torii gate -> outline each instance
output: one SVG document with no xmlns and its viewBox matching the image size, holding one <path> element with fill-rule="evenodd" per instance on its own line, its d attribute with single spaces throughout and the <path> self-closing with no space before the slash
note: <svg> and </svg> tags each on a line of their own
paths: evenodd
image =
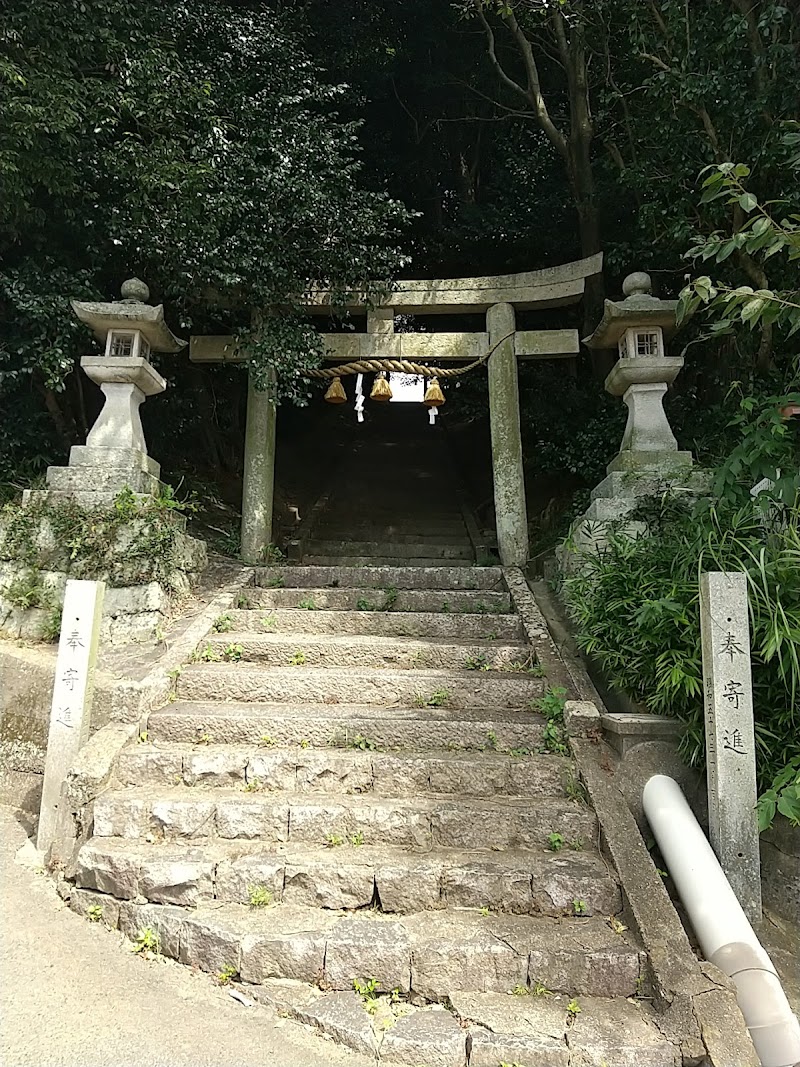
<svg viewBox="0 0 800 1067">
<path fill-rule="evenodd" d="M 539 310 L 576 303 L 583 297 L 586 278 L 602 271 L 602 252 L 591 257 L 550 268 L 511 275 L 399 282 L 373 309 L 367 310 L 366 334 L 322 334 L 327 360 L 340 363 L 373 358 L 405 359 L 416 362 L 473 361 L 497 344 L 488 361 L 488 383 L 497 540 L 501 562 L 506 566 L 524 566 L 528 557 L 527 513 L 524 484 L 516 359 L 523 358 L 570 358 L 579 352 L 578 330 L 515 330 L 515 310 Z M 276 410 L 270 395 L 256 389 L 250 377 L 246 420 L 242 514 L 242 559 L 253 564 L 260 561 L 271 539 L 274 480 Z M 395 314 L 457 314 L 477 312 L 486 313 L 486 329 L 482 332 L 394 334 Z M 243 362 L 246 357 L 238 353 L 232 336 L 193 336 L 190 341 L 190 360 L 199 363 Z M 331 308 L 325 293 L 310 297 L 304 306 L 309 313 L 328 314 Z M 364 307 L 353 303 L 350 311 Z"/>
</svg>

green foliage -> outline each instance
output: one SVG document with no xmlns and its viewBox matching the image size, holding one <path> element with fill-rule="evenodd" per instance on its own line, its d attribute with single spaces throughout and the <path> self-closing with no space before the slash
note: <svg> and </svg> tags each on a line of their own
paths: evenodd
<svg viewBox="0 0 800 1067">
<path fill-rule="evenodd" d="M 232 965 L 226 963 L 218 973 L 216 977 L 220 985 L 227 985 L 239 978 L 239 971 Z"/>
<path fill-rule="evenodd" d="M 317 610 L 317 605 L 313 597 L 310 596 L 302 598 L 297 605 L 299 609 L 310 610 Z"/>
<path fill-rule="evenodd" d="M 487 671 L 491 669 L 487 659 L 486 655 L 481 653 L 476 655 L 470 655 L 465 658 L 464 665 L 464 669 L 474 671 Z"/>
<path fill-rule="evenodd" d="M 271 892 L 263 885 L 254 884 L 247 887 L 248 895 L 248 903 L 251 908 L 266 908 L 272 904 L 273 896 Z"/>
<path fill-rule="evenodd" d="M 42 0 L 33 12 L 20 0 L 5 3 L 0 105 L 0 254 L 5 264 L 0 280 L 0 300 L 7 311 L 0 365 L 11 381 L 30 374 L 58 389 L 86 342 L 86 331 L 71 319 L 66 301 L 69 296 L 99 297 L 98 286 L 134 267 L 164 294 L 178 296 L 187 314 L 205 314 L 209 301 L 241 308 L 285 304 L 285 311 L 239 333 L 262 387 L 277 377 L 279 393 L 302 404 L 310 392 L 304 373 L 321 355 L 319 336 L 298 312 L 297 301 L 312 281 L 339 294 L 364 287 L 364 278 L 387 279 L 400 261 L 395 237 L 406 216 L 395 200 L 358 186 L 357 125 L 337 117 L 345 90 L 322 79 L 302 50 L 293 20 L 258 6 L 246 8 L 221 0 L 188 5 L 182 0 L 156 5 L 110 0 L 99 6 Z"/>
<path fill-rule="evenodd" d="M 562 755 L 566 755 L 569 751 L 563 725 L 563 716 L 565 704 L 566 690 L 561 687 L 549 687 L 542 697 L 532 702 L 532 708 L 542 714 L 546 720 L 543 730 L 541 751 Z"/>
<path fill-rule="evenodd" d="M 222 614 L 214 621 L 213 628 L 216 633 L 228 632 L 233 629 L 233 622 L 229 614 Z"/>
<path fill-rule="evenodd" d="M 558 832 L 551 832 L 548 836 L 548 847 L 551 851 L 556 852 L 560 851 L 564 846 L 565 843 L 563 835 Z"/>
<path fill-rule="evenodd" d="M 773 779 L 768 789 L 765 790 L 759 799 L 757 809 L 760 830 L 767 829 L 773 822 L 776 812 L 784 816 L 794 826 L 800 825 L 800 754 L 792 758 Z"/>
<path fill-rule="evenodd" d="M 800 298 L 795 285 L 782 290 L 768 287 L 766 269 L 780 271 L 781 259 L 790 265 L 800 259 L 800 214 L 791 211 L 785 202 L 776 206 L 782 208 L 782 218 L 775 218 L 775 205 L 759 203 L 758 197 L 743 184 L 751 175 L 750 166 L 727 162 L 706 168 L 701 204 L 722 200 L 733 210 L 733 232 L 716 230 L 709 235 L 698 236 L 686 256 L 694 261 L 723 263 L 736 252 L 749 264 L 758 263 L 748 272 L 751 278 L 758 274 L 763 285 L 755 289 L 750 285 L 732 285 L 703 276 L 694 279 L 681 292 L 678 311 L 679 323 L 704 305 L 712 321 L 709 329 L 716 335 L 731 333 L 736 327 L 746 326 L 751 332 L 758 328 L 770 327 L 789 338 L 800 329 Z M 797 128 L 784 135 L 783 142 L 795 147 L 800 143 L 800 125 L 792 124 Z M 800 164 L 793 168 L 800 174 Z"/>
<path fill-rule="evenodd" d="M 159 956 L 161 951 L 160 946 L 160 938 L 158 933 L 150 927 L 145 927 L 138 932 L 132 946 L 131 951 L 145 958 L 153 956 Z"/>
<path fill-rule="evenodd" d="M 349 743 L 349 747 L 355 749 L 365 751 L 377 751 L 378 745 L 373 741 L 367 737 L 358 733 L 352 739 Z"/>
<path fill-rule="evenodd" d="M 235 644 L 231 643 L 225 648 L 222 655 L 225 660 L 231 662 L 238 662 L 242 659 L 244 650 L 241 644 Z"/>
<path fill-rule="evenodd" d="M 635 516 L 647 522 L 651 535 L 634 540 L 611 532 L 603 555 L 585 555 L 580 572 L 564 581 L 564 591 L 580 645 L 597 662 L 609 683 L 647 706 L 653 712 L 676 715 L 683 723 L 682 751 L 692 764 L 702 766 L 704 750 L 698 575 L 703 570 L 743 571 L 748 577 L 758 780 L 765 791 L 787 762 L 799 754 L 797 711 L 800 685 L 800 507 L 775 504 L 776 511 L 767 514 L 753 503 L 741 507 L 721 501 L 692 508 L 672 496 L 651 500 Z"/>
</svg>

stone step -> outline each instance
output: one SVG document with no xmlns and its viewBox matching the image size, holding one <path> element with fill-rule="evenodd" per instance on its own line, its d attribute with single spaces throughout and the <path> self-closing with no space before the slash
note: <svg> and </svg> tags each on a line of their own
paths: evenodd
<svg viewBox="0 0 800 1067">
<path fill-rule="evenodd" d="M 312 539 L 307 542 L 305 548 L 305 556 L 322 556 L 385 557 L 392 556 L 404 559 L 427 557 L 439 560 L 467 560 L 472 562 L 474 555 L 472 547 L 465 537 L 461 543 L 435 543 L 430 540 L 419 542 L 404 543 L 397 538 L 387 541 L 364 541 L 352 539 L 341 541 Z"/>
<path fill-rule="evenodd" d="M 81 848 L 77 861 L 76 885 L 126 899 L 142 897 L 152 902 L 193 907 L 208 901 L 248 904 L 254 887 L 267 890 L 274 904 L 305 905 L 323 909 L 346 910 L 366 908 L 378 901 L 383 912 L 404 914 L 448 908 L 486 908 L 498 913 L 573 916 L 575 899 L 581 901 L 587 915 L 613 916 L 622 909 L 620 888 L 599 855 L 582 852 L 512 852 L 497 854 L 436 849 L 423 854 L 396 849 L 344 845 L 320 849 L 211 841 L 192 845 L 158 844 L 97 836 Z"/>
<path fill-rule="evenodd" d="M 346 747 L 360 734 L 382 749 L 393 750 L 426 749 L 481 750 L 491 743 L 503 751 L 527 749 L 532 752 L 542 743 L 542 721 L 540 716 L 528 712 L 493 710 L 452 710 L 429 707 L 425 709 L 394 707 L 390 711 L 379 705 L 274 704 L 264 703 L 243 704 L 215 702 L 205 703 L 186 702 L 172 704 L 150 714 L 148 721 L 148 735 L 153 740 L 191 742 L 206 737 L 213 743 L 257 744 L 265 738 L 278 745 L 307 745 L 324 748 Z"/>
<path fill-rule="evenodd" d="M 291 666 L 300 657 L 306 666 L 339 668 L 348 667 L 405 670 L 433 669 L 442 670 L 469 670 L 480 673 L 501 671 L 521 675 L 533 662 L 533 651 L 529 645 L 488 642 L 480 643 L 443 638 L 414 639 L 388 636 L 340 634 L 296 634 L 233 632 L 212 634 L 199 645 L 202 655 L 215 655 L 222 659 L 230 648 L 245 661 L 272 667 Z"/>
<path fill-rule="evenodd" d="M 327 609 L 338 611 L 356 609 L 360 599 L 380 606 L 386 603 L 387 590 L 379 587 L 323 588 L 308 587 L 296 588 L 274 588 L 248 587 L 239 596 L 238 601 L 252 609 L 298 608 L 302 604 L 307 606 L 299 610 Z M 495 615 L 511 612 L 510 596 L 507 592 L 488 589 L 462 590 L 437 589 L 433 587 L 429 590 L 417 589 L 392 590 L 397 594 L 391 610 L 393 616 L 403 613 L 423 612 L 459 615 L 454 624 L 459 626 L 462 613 Z"/>
<path fill-rule="evenodd" d="M 406 567 L 424 569 L 434 568 L 441 562 L 441 558 L 430 553 L 421 557 L 410 557 L 399 555 L 374 556 L 360 555 L 322 555 L 308 554 L 303 557 L 304 564 L 311 566 L 330 567 L 375 568 L 390 567 Z M 451 567 L 472 568 L 473 564 L 471 559 L 456 560 L 451 558 L 448 562 Z"/>
<path fill-rule="evenodd" d="M 479 567 L 443 566 L 436 562 L 425 570 L 409 565 L 376 565 L 371 560 L 369 565 L 365 565 L 356 570 L 344 565 L 328 565 L 274 566 L 256 569 L 255 585 L 270 588 L 280 580 L 285 588 L 338 588 L 417 590 L 491 590 L 506 592 L 501 567 Z"/>
<path fill-rule="evenodd" d="M 431 701 L 449 708 L 526 708 L 545 691 L 543 680 L 526 675 L 495 672 L 422 669 L 413 672 L 388 668 L 379 671 L 366 668 L 336 668 L 308 667 L 303 665 L 265 668 L 245 663 L 199 663 L 185 666 L 177 682 L 177 694 L 184 700 L 250 701 L 257 702 L 360 703 L 384 706 L 386 715 L 391 717 L 393 706 L 423 706 Z"/>
<path fill-rule="evenodd" d="M 408 752 L 401 755 L 373 750 L 374 741 L 366 735 L 351 734 L 349 748 L 302 748 L 298 746 L 172 743 L 134 743 L 121 752 L 116 763 L 116 776 L 123 785 L 184 785 L 210 787 L 234 787 L 257 782 L 262 791 L 276 790 L 323 794 L 376 794 L 386 797 L 456 794 L 467 797 L 522 796 L 529 797 L 565 797 L 564 785 L 572 776 L 570 760 L 553 755 L 504 754 L 491 749 L 478 753 L 438 751 Z"/>
<path fill-rule="evenodd" d="M 368 912 L 357 916 L 340 916 L 328 910 L 289 905 L 261 908 L 217 903 L 190 910 L 172 905 L 117 903 L 106 895 L 76 888 L 70 902 L 73 909 L 84 912 L 99 904 L 108 922 L 134 941 L 145 928 L 157 935 L 161 954 L 215 974 L 229 967 L 245 982 L 260 984 L 271 978 L 293 979 L 336 990 L 352 991 L 354 978 L 374 978 L 380 991 L 412 991 L 430 1000 L 443 999 L 458 991 L 508 993 L 515 988 L 542 984 L 557 994 L 630 997 L 638 992 L 645 954 L 624 934 L 616 935 L 600 917 L 564 918 L 480 914 L 471 910 L 427 912 L 408 916 L 394 916 Z"/>
<path fill-rule="evenodd" d="M 256 632 L 286 634 L 342 634 L 441 639 L 453 638 L 491 642 L 504 641 L 524 645 L 525 635 L 520 620 L 516 615 L 488 613 L 474 614 L 442 612 L 409 612 L 381 609 L 386 597 L 381 593 L 364 597 L 363 593 L 356 600 L 372 605 L 368 610 L 277 609 L 273 611 L 233 610 L 226 613 L 220 625 L 224 627 L 223 634 Z M 320 603 L 330 596 L 330 591 L 320 591 Z"/>
<path fill-rule="evenodd" d="M 422 542 L 436 545 L 468 542 L 468 533 L 463 523 L 431 526 L 405 521 L 399 524 L 377 524 L 366 526 L 335 525 L 320 521 L 315 530 L 315 536 L 320 540 L 346 542 L 352 539 L 358 541 L 383 541 L 390 540 L 399 544 L 410 544 Z"/>
<path fill-rule="evenodd" d="M 596 816 L 587 806 L 561 799 L 539 798 L 534 806 L 527 798 L 456 799 L 452 797 L 386 798 L 341 795 L 335 798 L 304 794 L 176 787 L 154 790 L 149 787 L 127 787 L 101 793 L 94 804 L 94 836 L 140 839 L 151 833 L 158 840 L 194 840 L 212 838 L 300 843 L 322 848 L 334 837 L 349 842 L 354 835 L 362 835 L 365 846 L 397 845 L 424 849 L 442 847 L 466 850 L 545 849 L 551 833 L 560 833 L 566 841 L 593 842 L 597 832 Z"/>
<path fill-rule="evenodd" d="M 469 1067 L 495 1067 L 499 1064 L 525 1064 L 531 1067 L 596 1067 L 673 1067 L 681 1061 L 680 1052 L 663 1034 L 658 1023 L 658 1015 L 646 1001 L 606 996 L 580 996 L 578 1015 L 568 1012 L 569 994 L 520 998 L 511 998 L 498 993 L 456 993 L 450 998 L 452 1011 L 463 1027 L 469 1026 Z M 326 1013 L 319 1001 L 316 1014 L 321 1020 Z"/>
</svg>

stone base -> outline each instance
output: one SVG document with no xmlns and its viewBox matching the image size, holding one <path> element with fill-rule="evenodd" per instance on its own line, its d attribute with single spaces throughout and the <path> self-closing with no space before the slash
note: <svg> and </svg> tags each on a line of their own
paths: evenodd
<svg viewBox="0 0 800 1067">
<path fill-rule="evenodd" d="M 667 483 L 671 490 L 679 493 L 684 492 L 693 496 L 706 493 L 710 487 L 711 473 L 705 470 L 684 468 L 683 470 L 673 468 L 671 471 L 644 469 L 616 470 L 611 472 L 592 490 L 590 497 L 592 501 L 602 498 L 638 498 L 659 493 Z"/>
<path fill-rule="evenodd" d="M 146 473 L 158 478 L 160 474 L 160 464 L 140 450 L 124 448 L 103 448 L 84 446 L 73 446 L 70 451 L 69 467 L 114 468 Z"/>
<path fill-rule="evenodd" d="M 606 467 L 608 473 L 616 471 L 642 471 L 661 472 L 665 475 L 679 468 L 691 467 L 693 463 L 692 453 L 687 451 L 621 451 Z"/>
<path fill-rule="evenodd" d="M 157 496 L 161 484 L 157 475 L 144 471 L 131 468 L 113 467 L 97 467 L 85 465 L 74 467 L 49 467 L 47 473 L 47 485 L 50 490 L 61 492 L 78 493 L 117 493 L 126 488 L 138 494 Z"/>
</svg>

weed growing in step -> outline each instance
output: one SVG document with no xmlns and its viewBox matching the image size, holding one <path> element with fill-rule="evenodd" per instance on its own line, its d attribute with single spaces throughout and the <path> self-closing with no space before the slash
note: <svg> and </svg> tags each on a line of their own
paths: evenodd
<svg viewBox="0 0 800 1067">
<path fill-rule="evenodd" d="M 344 838 L 340 834 L 332 833 L 326 837 L 326 846 L 332 848 L 340 846 L 344 844 Z"/>
<path fill-rule="evenodd" d="M 541 751 L 562 755 L 566 755 L 568 751 L 563 724 L 563 717 L 565 702 L 566 690 L 561 687 L 550 687 L 542 697 L 532 702 L 531 707 L 545 716 L 546 721 L 543 733 L 543 742 Z"/>
<path fill-rule="evenodd" d="M 499 605 L 488 604 L 482 601 L 478 601 L 473 605 L 471 607 L 471 613 L 482 614 L 502 614 L 504 609 Z"/>
<path fill-rule="evenodd" d="M 381 610 L 386 611 L 391 611 L 395 606 L 397 602 L 399 594 L 397 587 L 390 586 L 385 589 L 385 599 L 383 604 Z"/>
<path fill-rule="evenodd" d="M 379 1005 L 378 997 L 377 996 L 379 982 L 374 978 L 353 978 L 353 987 L 355 991 L 361 998 L 366 1011 L 370 1014 L 375 1014 Z"/>
<path fill-rule="evenodd" d="M 444 600 L 442 603 L 441 609 L 440 609 L 442 613 L 450 613 L 451 609 L 448 601 Z"/>
<path fill-rule="evenodd" d="M 199 745 L 202 744 L 209 744 L 213 742 L 213 736 L 207 732 L 199 731 L 198 735 L 195 739 L 194 743 Z"/>
<path fill-rule="evenodd" d="M 574 840 L 570 842 L 570 848 L 574 851 L 582 851 L 584 847 L 584 839 L 578 835 Z"/>
<path fill-rule="evenodd" d="M 269 566 L 279 565 L 285 561 L 285 554 L 276 546 L 270 543 L 263 551 L 263 560 L 266 565 Z"/>
<path fill-rule="evenodd" d="M 266 584 L 266 588 L 281 588 L 285 586 L 285 580 L 283 575 L 276 575 L 268 580 Z"/>
<path fill-rule="evenodd" d="M 492 553 L 482 553 L 477 558 L 473 566 L 478 567 L 491 567 L 499 565 L 499 559 Z"/>
<path fill-rule="evenodd" d="M 249 597 L 245 594 L 240 594 L 237 598 L 237 608 L 241 610 L 245 610 L 251 608 L 251 602 Z"/>
<path fill-rule="evenodd" d="M 254 777 L 248 780 L 243 787 L 243 791 L 250 793 L 260 791 L 262 785 L 261 781 L 258 777 Z"/>
<path fill-rule="evenodd" d="M 498 751 L 498 738 L 496 732 L 492 730 L 486 733 L 486 741 L 485 748 L 492 751 Z"/>
<path fill-rule="evenodd" d="M 62 618 L 62 608 L 58 606 L 51 609 L 40 626 L 39 631 L 39 636 L 42 641 L 50 643 L 54 642 L 60 637 Z M 163 641 L 163 635 L 159 637 L 158 633 L 155 633 L 156 640 Z"/>
<path fill-rule="evenodd" d="M 587 906 L 586 902 L 580 899 L 574 899 L 572 902 L 573 914 L 576 916 L 585 916 L 587 913 Z"/>
<path fill-rule="evenodd" d="M 348 747 L 359 750 L 366 751 L 378 751 L 378 745 L 367 737 L 359 733 L 355 735 L 349 743 Z"/>
<path fill-rule="evenodd" d="M 268 734 L 263 734 L 260 738 L 258 742 L 259 747 L 270 747 L 276 744 L 275 740 Z"/>
<path fill-rule="evenodd" d="M 304 665 L 306 662 L 306 656 L 304 652 L 300 650 L 296 650 L 290 659 L 290 665 L 297 666 Z"/>
<path fill-rule="evenodd" d="M 480 654 L 473 656 L 467 656 L 464 662 L 464 669 L 472 671 L 488 671 L 491 669 L 485 654 Z"/>
<path fill-rule="evenodd" d="M 161 952 L 160 947 L 160 938 L 157 932 L 150 927 L 146 927 L 139 931 L 131 947 L 131 951 L 145 958 L 149 958 L 152 956 L 159 956 Z"/>
<path fill-rule="evenodd" d="M 239 973 L 237 969 L 230 964 L 226 964 L 215 977 L 220 985 L 228 985 L 233 981 L 238 979 Z"/>
<path fill-rule="evenodd" d="M 576 1017 L 582 1010 L 576 998 L 573 998 L 567 1006 L 567 1014 L 568 1016 L 567 1021 L 568 1025 L 572 1025 L 574 1022 Z"/>
<path fill-rule="evenodd" d="M 491 641 L 497 640 L 499 636 L 497 631 L 492 630 L 487 636 L 487 639 Z"/>
<path fill-rule="evenodd" d="M 299 747 L 304 750 L 310 747 L 311 743 L 308 739 L 302 738 L 299 743 Z"/>
<path fill-rule="evenodd" d="M 558 832 L 551 832 L 548 836 L 548 847 L 550 851 L 557 852 L 561 851 L 563 849 L 565 842 L 563 836 Z"/>
<path fill-rule="evenodd" d="M 583 782 L 574 775 L 572 771 L 568 771 L 565 777 L 563 785 L 566 796 L 572 801 L 579 804 L 588 805 L 589 801 L 587 790 Z"/>
<path fill-rule="evenodd" d="M 219 633 L 228 632 L 233 629 L 233 622 L 231 616 L 228 614 L 222 614 L 216 618 L 213 624 L 213 630 Z"/>
<path fill-rule="evenodd" d="M 509 749 L 509 755 L 517 758 L 531 756 L 531 749 L 525 746 L 517 746 Z"/>
<path fill-rule="evenodd" d="M 523 996 L 528 996 L 530 992 L 529 988 L 526 985 L 518 984 L 513 987 L 511 991 L 511 995 L 520 997 Z"/>
<path fill-rule="evenodd" d="M 610 916 L 607 920 L 607 924 L 615 934 L 621 935 L 629 928 L 614 916 Z"/>
<path fill-rule="evenodd" d="M 243 646 L 240 644 L 230 644 L 223 650 L 223 658 L 229 662 L 240 662 L 243 656 Z"/>
<path fill-rule="evenodd" d="M 359 831 L 351 835 L 350 840 L 350 844 L 354 847 L 361 847 L 364 843 L 364 836 L 362 831 Z"/>
<path fill-rule="evenodd" d="M 552 992 L 547 986 L 536 980 L 531 990 L 531 995 L 538 997 L 546 997 L 552 995 Z"/>
<path fill-rule="evenodd" d="M 297 605 L 299 609 L 310 610 L 318 610 L 318 607 L 313 597 L 309 596 L 301 599 Z"/>
<path fill-rule="evenodd" d="M 450 691 L 445 688 L 439 688 L 432 693 L 428 698 L 421 694 L 416 694 L 413 702 L 415 707 L 432 707 L 437 708 L 446 706 L 450 699 Z"/>
<path fill-rule="evenodd" d="M 264 886 L 255 884 L 247 886 L 248 896 L 248 903 L 251 908 L 264 908 L 270 906 L 272 902 L 272 893 Z"/>
<path fill-rule="evenodd" d="M 370 612 L 378 610 L 376 605 L 373 604 L 363 597 L 357 600 L 356 605 L 356 611 Z"/>
<path fill-rule="evenodd" d="M 149 742 L 149 738 L 148 731 L 144 731 L 140 732 L 137 739 L 138 743 L 144 744 Z"/>
<path fill-rule="evenodd" d="M 190 658 L 190 662 L 216 662 L 220 661 L 221 657 L 211 645 L 207 644 L 204 649 L 200 650 L 199 648 L 195 649 Z"/>
<path fill-rule="evenodd" d="M 546 673 L 540 664 L 531 656 L 524 661 L 512 661 L 505 669 L 510 672 L 523 673 L 536 678 L 544 677 Z"/>
<path fill-rule="evenodd" d="M 269 631 L 275 631 L 277 628 L 277 619 L 275 615 L 269 615 L 258 621 L 262 629 Z"/>
<path fill-rule="evenodd" d="M 499 1067 L 525 1067 L 517 1061 L 515 1061 L 510 1063 L 506 1061 L 500 1061 Z"/>
<path fill-rule="evenodd" d="M 87 918 L 92 922 L 101 922 L 103 915 L 103 910 L 101 905 L 97 904 L 89 907 L 87 911 Z"/>
<path fill-rule="evenodd" d="M 488 917 L 490 914 L 490 909 L 488 906 L 484 906 L 479 909 L 479 914 L 483 917 Z"/>
</svg>

